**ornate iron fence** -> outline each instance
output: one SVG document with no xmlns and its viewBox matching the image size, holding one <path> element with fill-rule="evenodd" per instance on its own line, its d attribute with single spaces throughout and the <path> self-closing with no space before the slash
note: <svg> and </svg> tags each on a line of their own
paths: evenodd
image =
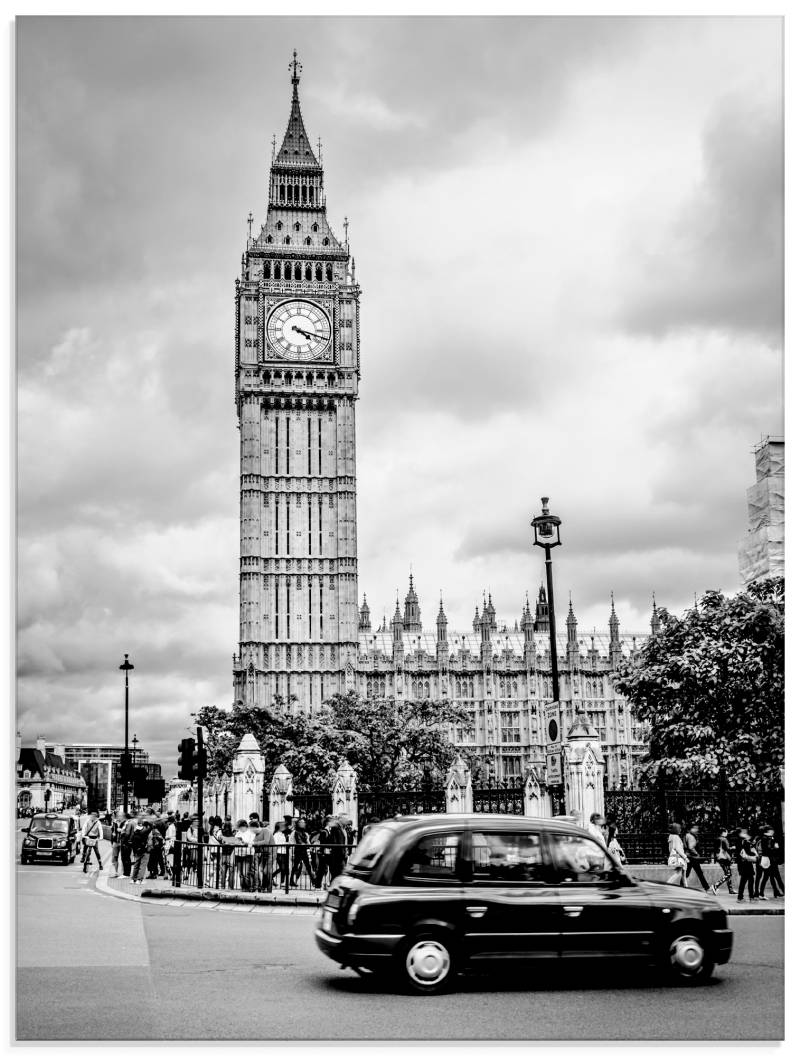
<svg viewBox="0 0 800 1056">
<path fill-rule="evenodd" d="M 727 827 L 735 839 L 736 830 L 745 826 L 753 836 L 762 825 L 771 824 L 778 833 L 782 831 L 782 794 L 777 792 L 741 791 L 610 789 L 605 792 L 605 808 L 607 820 L 617 825 L 619 838 L 629 861 L 658 861 L 665 860 L 669 825 L 679 823 L 684 830 L 694 824 L 699 825 L 699 848 L 702 858 L 712 858 L 715 840 L 721 828 Z"/>
<path fill-rule="evenodd" d="M 359 832 L 370 818 L 376 817 L 380 820 L 393 817 L 398 814 L 445 813 L 445 790 L 432 787 L 419 789 L 388 792 L 359 791 L 358 796 L 359 818 Z"/>
<path fill-rule="evenodd" d="M 524 814 L 524 780 L 512 778 L 495 783 L 490 781 L 482 785 L 474 785 L 472 789 L 473 811 L 477 813 L 496 813 L 518 815 Z"/>
<path fill-rule="evenodd" d="M 184 841 L 178 842 L 167 856 L 168 875 L 174 887 L 198 887 L 198 867 L 202 858 L 203 888 L 247 892 L 264 892 L 324 889 L 340 871 L 352 849 L 346 845 L 313 843 L 305 845 L 289 844 L 279 850 L 275 845 L 261 846 L 202 844 Z"/>
</svg>

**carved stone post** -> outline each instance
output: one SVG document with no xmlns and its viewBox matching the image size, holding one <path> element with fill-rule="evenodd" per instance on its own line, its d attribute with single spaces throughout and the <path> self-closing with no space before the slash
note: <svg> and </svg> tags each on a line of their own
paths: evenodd
<svg viewBox="0 0 800 1056">
<path fill-rule="evenodd" d="M 285 815 L 292 815 L 292 791 L 293 783 L 291 774 L 285 765 L 280 764 L 276 769 L 273 775 L 269 791 L 269 827 L 271 832 L 276 822 L 282 821 Z"/>
<path fill-rule="evenodd" d="M 249 813 L 256 813 L 261 817 L 262 799 L 265 769 L 265 761 L 254 736 L 250 733 L 244 735 L 234 756 L 231 781 L 231 813 L 233 824 L 242 819 L 247 820 Z"/>
<path fill-rule="evenodd" d="M 349 819 L 356 834 L 358 830 L 358 810 L 357 779 L 355 771 L 346 760 L 340 766 L 335 774 L 332 789 L 332 812 L 334 816 L 344 815 Z"/>
<path fill-rule="evenodd" d="M 528 817 L 552 817 L 551 801 L 545 790 L 540 785 L 533 766 L 529 766 L 526 771 L 526 777 L 523 792 L 524 815 Z"/>
<path fill-rule="evenodd" d="M 457 754 L 449 769 L 445 781 L 445 795 L 446 813 L 471 813 L 473 809 L 471 772 L 463 758 Z"/>
<path fill-rule="evenodd" d="M 604 813 L 603 775 L 605 766 L 599 734 L 589 723 L 585 715 L 579 714 L 568 732 L 564 752 L 564 769 L 566 809 L 568 814 L 577 810 L 577 819 L 581 825 L 587 826 L 592 813 Z"/>
</svg>

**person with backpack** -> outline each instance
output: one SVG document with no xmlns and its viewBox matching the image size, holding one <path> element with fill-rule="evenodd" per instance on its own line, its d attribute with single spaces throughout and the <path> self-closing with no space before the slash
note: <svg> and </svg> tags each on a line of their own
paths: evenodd
<svg viewBox="0 0 800 1056">
<path fill-rule="evenodd" d="M 121 826 L 119 833 L 120 847 L 120 857 L 122 861 L 123 873 L 124 877 L 129 877 L 131 873 L 132 851 L 132 840 L 133 834 L 136 828 L 136 822 L 127 811 L 124 815 L 124 822 Z"/>
<path fill-rule="evenodd" d="M 155 822 L 150 832 L 148 842 L 148 870 L 147 875 L 148 879 L 157 879 L 159 875 L 164 875 L 165 869 L 163 855 L 165 840 L 164 834 L 161 830 L 159 822 Z"/>
<path fill-rule="evenodd" d="M 756 896 L 761 900 L 766 900 L 765 892 L 767 880 L 771 883 L 774 898 L 779 899 L 784 897 L 785 890 L 779 869 L 780 845 L 776 839 L 774 829 L 770 826 L 766 826 L 763 831 L 759 849 L 761 857 L 760 865 L 761 867 L 760 878 L 756 886 Z"/>
<path fill-rule="evenodd" d="M 737 864 L 739 872 L 739 883 L 737 901 L 742 903 L 745 887 L 747 887 L 750 902 L 756 901 L 754 890 L 754 870 L 757 857 L 748 830 L 744 827 L 740 832 L 740 843 Z"/>
<path fill-rule="evenodd" d="M 83 872 L 87 873 L 92 851 L 95 853 L 99 870 L 103 869 L 99 847 L 99 843 L 103 836 L 102 826 L 97 811 L 93 811 L 88 816 L 83 828 L 81 835 L 83 850 L 82 858 Z"/>
<path fill-rule="evenodd" d="M 718 888 L 726 883 L 729 894 L 734 895 L 731 866 L 732 856 L 730 844 L 727 837 L 729 832 L 724 826 L 717 838 L 714 856 L 722 871 L 722 878 L 711 885 L 712 894 L 716 894 Z"/>
<path fill-rule="evenodd" d="M 688 861 L 681 836 L 681 826 L 677 823 L 671 823 L 668 841 L 668 856 L 667 865 L 675 871 L 668 877 L 667 883 L 687 887 L 686 872 Z"/>
</svg>

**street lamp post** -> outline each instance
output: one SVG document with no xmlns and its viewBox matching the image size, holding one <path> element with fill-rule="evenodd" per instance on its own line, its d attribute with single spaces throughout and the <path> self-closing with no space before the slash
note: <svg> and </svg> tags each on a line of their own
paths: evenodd
<svg viewBox="0 0 800 1056">
<path fill-rule="evenodd" d="M 132 796 L 134 809 L 138 811 L 139 805 L 136 790 L 136 777 L 137 755 L 138 737 L 134 732 L 132 739 L 132 761 L 131 772 L 133 776 L 133 792 Z"/>
<path fill-rule="evenodd" d="M 550 513 L 548 507 L 549 497 L 542 497 L 542 513 L 532 520 L 531 525 L 534 529 L 534 545 L 544 548 L 549 612 L 549 629 L 551 664 L 551 674 L 553 686 L 553 703 L 560 701 L 560 694 L 556 646 L 556 638 L 551 549 L 561 544 L 560 535 L 561 519 Z"/>
<path fill-rule="evenodd" d="M 123 769 L 123 809 L 127 814 L 128 808 L 128 785 L 130 766 L 130 762 L 128 754 L 129 714 L 129 671 L 133 670 L 135 666 L 130 663 L 128 658 L 129 654 L 124 654 L 124 662 L 120 665 L 119 669 L 125 671 L 125 690 L 124 703 L 125 715 Z"/>
</svg>

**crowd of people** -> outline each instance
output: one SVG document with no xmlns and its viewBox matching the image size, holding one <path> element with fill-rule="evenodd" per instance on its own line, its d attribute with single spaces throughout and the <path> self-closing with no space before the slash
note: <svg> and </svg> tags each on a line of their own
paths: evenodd
<svg viewBox="0 0 800 1056">
<path fill-rule="evenodd" d="M 355 834 L 349 818 L 330 815 L 286 816 L 271 826 L 254 813 L 234 824 L 230 817 L 212 816 L 204 820 L 201 828 L 197 813 L 173 811 L 134 816 L 122 811 L 106 819 L 111 843 L 110 876 L 128 876 L 134 884 L 163 877 L 182 883 L 195 883 L 202 862 L 205 886 L 271 892 L 274 886 L 287 888 L 305 886 L 319 889 L 340 873 L 355 842 Z M 95 814 L 89 816 L 81 829 L 84 851 L 81 860 L 85 871 L 90 862 Z M 99 868 L 103 865 L 95 845 Z"/>
<path fill-rule="evenodd" d="M 727 827 L 722 827 L 715 839 L 713 859 L 721 868 L 722 878 L 711 885 L 704 874 L 699 846 L 700 830 L 696 823 L 685 828 L 674 822 L 670 827 L 667 852 L 667 864 L 672 871 L 667 882 L 686 887 L 693 872 L 704 890 L 716 894 L 719 889 L 726 887 L 729 894 L 735 894 L 732 867 L 736 866 L 738 874 L 737 902 L 743 902 L 745 889 L 751 902 L 767 900 L 766 885 L 770 883 L 774 899 L 783 899 L 786 892 L 780 870 L 783 854 L 773 826 L 763 825 L 754 839 L 746 826 L 737 829 L 734 836 Z M 619 866 L 625 863 L 625 855 L 619 842 L 616 825 L 609 825 L 600 813 L 592 813 L 587 830 L 606 845 L 609 854 Z"/>
</svg>

